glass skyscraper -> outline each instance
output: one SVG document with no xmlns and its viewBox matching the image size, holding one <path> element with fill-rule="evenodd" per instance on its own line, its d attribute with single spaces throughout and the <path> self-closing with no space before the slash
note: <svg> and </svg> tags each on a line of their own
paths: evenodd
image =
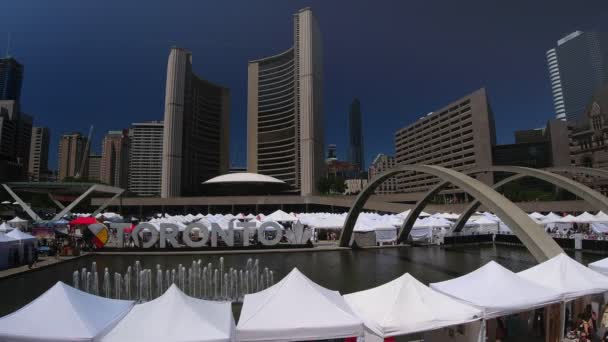
<svg viewBox="0 0 608 342">
<path fill-rule="evenodd" d="M 551 83 L 556 117 L 561 120 L 574 121 L 580 120 L 586 107 L 594 94 L 604 83 L 608 82 L 608 34 L 592 31 L 585 32 L 581 31 L 576 31 L 558 40 L 556 47 L 547 51 L 546 55 Z"/>
<path fill-rule="evenodd" d="M 20 99 L 23 76 L 23 66 L 15 59 L 11 57 L 8 57 L 0 59 L 0 100 L 10 100 L 19 101 Z"/>
<path fill-rule="evenodd" d="M 360 101 L 355 98 L 350 107 L 349 118 L 348 125 L 349 123 L 349 140 L 348 161 L 358 166 L 360 170 L 365 170 L 364 161 L 363 139 L 362 122 L 362 118 L 360 106 Z"/>
</svg>

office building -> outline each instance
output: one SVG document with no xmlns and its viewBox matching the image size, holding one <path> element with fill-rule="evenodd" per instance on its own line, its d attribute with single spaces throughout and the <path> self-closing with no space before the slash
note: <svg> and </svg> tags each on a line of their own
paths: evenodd
<svg viewBox="0 0 608 342">
<path fill-rule="evenodd" d="M 348 124 L 349 132 L 349 143 L 348 160 L 353 164 L 358 165 L 360 170 L 365 170 L 364 159 L 363 134 L 362 125 L 362 117 L 360 105 L 360 101 L 355 98 L 350 107 Z"/>
<path fill-rule="evenodd" d="M 164 126 L 162 121 L 146 121 L 148 122 L 133 123 L 129 131 L 130 145 L 128 184 L 128 190 L 135 195 L 145 197 L 158 197 L 161 193 L 162 163 L 163 149 L 163 136 Z"/>
<path fill-rule="evenodd" d="M 325 168 L 327 177 L 338 177 L 344 179 L 352 179 L 359 178 L 360 172 L 359 166 L 350 162 L 346 161 L 342 161 L 335 159 L 327 159 Z"/>
<path fill-rule="evenodd" d="M 556 47 L 547 51 L 546 55 L 553 96 L 553 101 L 557 119 L 575 121 L 582 119 L 586 107 L 592 97 L 604 83 L 608 82 L 608 34 L 592 31 L 576 31 L 558 40 Z"/>
<path fill-rule="evenodd" d="M 27 178 L 32 130 L 32 117 L 20 111 L 20 107 L 18 102 L 13 100 L 5 100 L 0 102 L 0 177 L 6 180 L 26 180 Z"/>
<path fill-rule="evenodd" d="M 324 141 L 322 102 L 322 64 L 321 35 L 318 24 L 310 8 L 304 8 L 294 15 L 294 43 L 292 47 L 278 54 L 249 62 L 248 69 L 247 167 L 249 172 L 263 174 L 277 178 L 289 184 L 295 194 L 309 195 L 317 192 L 317 182 L 324 172 Z"/>
<path fill-rule="evenodd" d="M 21 94 L 24 67 L 17 60 L 11 57 L 7 57 L 5 58 L 0 58 L 0 100 L 13 100 L 19 102 Z"/>
<path fill-rule="evenodd" d="M 229 162 L 229 117 L 230 95 L 228 89 L 204 80 L 192 72 L 192 54 L 181 48 L 173 47 L 170 52 L 167 69 L 164 122 L 161 194 L 163 198 L 195 195 L 201 194 L 203 182 L 214 177 L 228 172 Z"/>
<path fill-rule="evenodd" d="M 126 189 L 128 184 L 128 179 L 129 151 L 130 143 L 128 134 L 128 130 L 120 130 L 116 131 L 109 131 L 102 141 L 102 150 L 100 170 L 100 181 L 106 184 Z"/>
<path fill-rule="evenodd" d="M 395 135 L 396 165 L 409 165 L 418 164 L 437 165 L 461 171 L 492 166 L 492 148 L 495 144 L 495 136 L 493 114 L 489 104 L 485 88 L 482 88 L 466 96 L 422 117 L 415 122 L 397 131 Z M 437 178 L 424 174 L 397 175 L 397 188 L 399 192 L 425 192 L 438 182 Z M 491 174 L 481 174 L 476 177 L 488 185 L 492 184 L 493 178 Z M 457 189 L 450 189 L 445 193 L 463 194 Z"/>
<path fill-rule="evenodd" d="M 29 179 L 35 182 L 47 180 L 48 173 L 48 162 L 50 138 L 50 130 L 46 127 L 33 127 L 32 129 L 28 169 Z"/>
<path fill-rule="evenodd" d="M 497 165 L 520 166 L 534 168 L 563 167 L 570 166 L 570 149 L 568 137 L 568 128 L 567 123 L 562 120 L 555 119 L 549 121 L 545 127 L 537 129 L 521 130 L 514 133 L 516 141 L 512 144 L 495 145 L 493 151 L 493 164 Z"/>
<path fill-rule="evenodd" d="M 384 154 L 378 154 L 374 159 L 372 163 L 368 169 L 368 180 L 370 181 L 377 176 L 395 167 L 395 157 Z M 395 193 L 397 190 L 397 182 L 396 177 L 390 177 L 377 187 L 375 191 L 376 194 L 386 194 Z"/>
<path fill-rule="evenodd" d="M 109 184 L 102 180 L 101 173 L 102 159 L 102 155 L 94 154 L 90 154 L 88 157 L 88 168 L 87 181 L 94 182 L 99 182 Z"/>
<path fill-rule="evenodd" d="M 82 178 L 88 175 L 87 165 L 85 155 L 89 151 L 85 151 L 87 146 L 87 138 L 77 132 L 71 133 L 62 135 L 59 142 L 59 150 L 58 163 L 59 171 L 58 178 L 61 182 L 67 178 Z"/>
</svg>

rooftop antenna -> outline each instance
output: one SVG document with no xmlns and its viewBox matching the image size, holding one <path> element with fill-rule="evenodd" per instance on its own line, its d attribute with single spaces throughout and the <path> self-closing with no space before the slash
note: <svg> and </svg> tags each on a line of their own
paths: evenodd
<svg viewBox="0 0 608 342">
<path fill-rule="evenodd" d="M 10 48 L 11 38 L 11 34 L 9 31 L 7 34 L 7 39 L 6 56 L 7 58 L 10 57 Z"/>
</svg>

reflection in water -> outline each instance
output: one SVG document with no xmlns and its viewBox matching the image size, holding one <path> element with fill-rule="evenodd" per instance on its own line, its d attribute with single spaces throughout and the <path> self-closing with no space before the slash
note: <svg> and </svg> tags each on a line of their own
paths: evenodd
<svg viewBox="0 0 608 342">
<path fill-rule="evenodd" d="M 194 255 L 103 255 L 89 256 L 18 276 L 0 280 L 0 317 L 23 306 L 38 296 L 60 280 L 68 284 L 72 284 L 72 274 L 74 270 L 89 266 L 95 260 L 100 270 L 106 268 L 124 273 L 129 266 L 140 260 L 143 268 L 155 268 L 158 263 L 164 269 L 178 264 L 188 265 L 201 258 L 203 263 L 217 264 L 221 255 L 227 268 L 244 268 L 248 258 L 258 258 L 261 264 L 275 271 L 275 282 L 277 282 L 295 266 L 314 281 L 325 287 L 347 293 L 363 290 L 385 283 L 407 272 L 426 284 L 445 280 L 465 274 L 493 260 L 514 271 L 520 271 L 536 264 L 532 256 L 524 248 L 501 246 L 484 245 L 474 246 L 442 248 L 436 247 L 407 247 L 345 251 L 330 251 L 250 254 Z M 599 255 L 578 252 L 570 255 L 584 264 L 603 258 Z"/>
</svg>

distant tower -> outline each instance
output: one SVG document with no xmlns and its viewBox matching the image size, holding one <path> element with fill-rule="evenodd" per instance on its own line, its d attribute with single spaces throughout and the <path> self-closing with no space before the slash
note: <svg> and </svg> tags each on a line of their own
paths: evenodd
<svg viewBox="0 0 608 342">
<path fill-rule="evenodd" d="M 582 119 L 586 107 L 593 96 L 608 79 L 608 34 L 591 31 L 586 32 L 576 31 L 558 40 L 556 47 L 547 51 L 546 55 L 553 96 L 556 118 L 573 122 Z"/>
<path fill-rule="evenodd" d="M 160 196 L 161 192 L 161 184 L 163 145 L 163 134 L 164 126 L 162 121 L 146 121 L 148 122 L 133 123 L 129 131 L 130 145 L 129 168 L 129 176 L 128 187 L 129 191 L 139 196 L 154 197 Z"/>
<path fill-rule="evenodd" d="M 322 80 L 323 76 L 322 63 L 321 33 L 315 17 L 310 8 L 303 8 L 294 15 L 294 43 L 292 47 L 278 54 L 249 62 L 248 68 L 247 131 L 247 168 L 249 172 L 265 174 L 283 180 L 301 195 L 310 195 L 316 193 L 317 180 L 324 174 L 324 135 L 322 97 Z"/>
<path fill-rule="evenodd" d="M 365 170 L 364 159 L 363 134 L 362 127 L 362 117 L 359 100 L 355 98 L 350 107 L 348 126 L 349 126 L 349 142 L 348 161 L 358 166 L 359 170 Z"/>
<path fill-rule="evenodd" d="M 0 100 L 14 100 L 19 102 L 20 100 L 24 68 L 16 59 L 7 56 L 6 58 L 0 58 Z"/>
<path fill-rule="evenodd" d="M 192 72 L 192 54 L 184 49 L 175 47 L 170 52 L 167 68 L 164 123 L 161 197 L 174 197 L 200 194 L 202 183 L 211 178 L 228 172 L 229 156 L 229 117 L 230 95 L 228 89 L 201 79 Z"/>
<path fill-rule="evenodd" d="M 129 150 L 130 146 L 130 142 L 128 134 L 128 130 L 119 130 L 117 131 L 109 131 L 107 135 L 104 138 L 102 144 L 102 152 L 100 164 L 99 180 L 106 184 L 122 188 L 127 188 L 128 180 Z"/>
<path fill-rule="evenodd" d="M 33 127 L 32 130 L 29 159 L 30 157 L 28 174 L 31 181 L 37 182 L 44 179 L 48 173 L 48 162 L 50 138 L 50 130 L 46 127 Z"/>
</svg>

